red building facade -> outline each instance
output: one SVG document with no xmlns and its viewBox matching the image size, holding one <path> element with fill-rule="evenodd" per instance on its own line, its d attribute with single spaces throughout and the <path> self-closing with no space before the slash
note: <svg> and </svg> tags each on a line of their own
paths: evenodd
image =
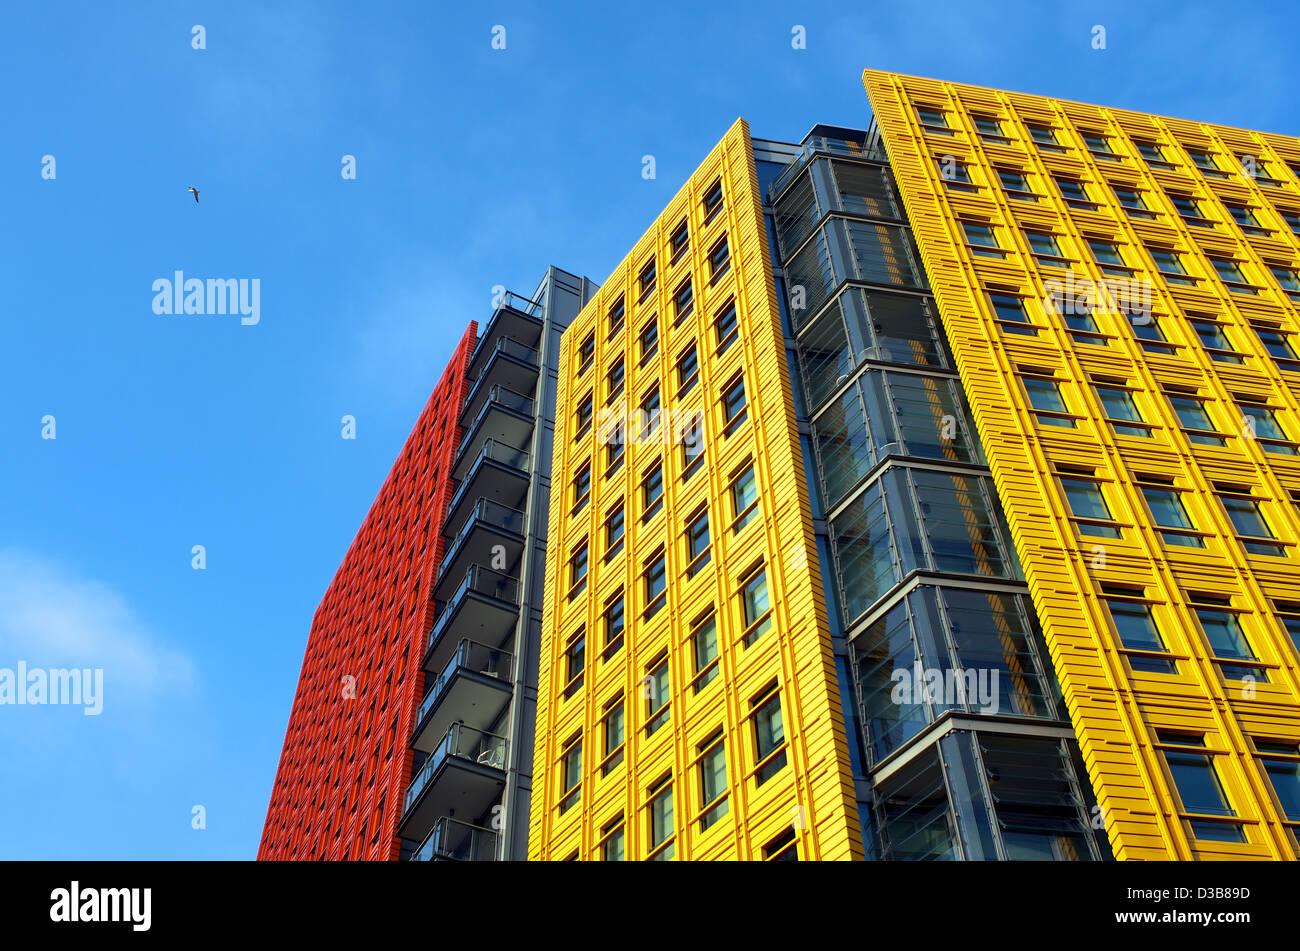
<svg viewBox="0 0 1300 951">
<path fill-rule="evenodd" d="M 477 338 L 477 324 L 471 321 L 315 613 L 258 854 L 259 860 L 395 860 L 401 853 L 396 832 L 414 759 L 408 744 L 423 684 L 421 662 L 434 605 L 429 597 L 443 552 L 443 522 L 454 487 L 450 469 L 462 436 L 458 421 L 468 388 L 466 372 Z"/>
</svg>

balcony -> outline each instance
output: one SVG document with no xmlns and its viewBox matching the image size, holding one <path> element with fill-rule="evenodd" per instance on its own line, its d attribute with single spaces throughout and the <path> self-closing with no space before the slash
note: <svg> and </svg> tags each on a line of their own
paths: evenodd
<svg viewBox="0 0 1300 951">
<path fill-rule="evenodd" d="M 430 835 L 411 856 L 410 861 L 495 861 L 498 856 L 498 834 L 489 829 L 442 816 L 435 823 Z"/>
<path fill-rule="evenodd" d="M 509 337 L 499 337 L 485 361 L 484 369 L 470 390 L 461 414 L 461 425 L 466 425 L 477 416 L 492 389 L 499 386 L 521 394 L 531 394 L 535 392 L 539 374 L 540 358 L 538 351 Z"/>
<path fill-rule="evenodd" d="M 491 439 L 514 447 L 527 446 L 535 422 L 534 405 L 532 398 L 500 386 L 493 386 L 474 420 L 468 425 L 451 473 L 454 479 L 463 481 L 469 469 L 481 453 L 485 443 Z"/>
<path fill-rule="evenodd" d="M 443 527 L 444 534 L 455 535 L 463 527 L 465 520 L 472 512 L 472 502 L 484 498 L 505 506 L 518 509 L 524 505 L 530 477 L 528 452 L 488 439 L 449 503 Z"/>
<path fill-rule="evenodd" d="M 426 838 L 437 818 L 454 814 L 481 816 L 499 797 L 506 781 L 508 742 L 505 737 L 456 724 L 451 727 L 429 755 L 406 791 L 403 818 L 398 830 L 401 837 L 419 840 Z"/>
<path fill-rule="evenodd" d="M 431 674 L 441 671 L 450 658 L 461 637 L 469 637 L 488 646 L 506 646 L 516 629 L 519 613 L 518 583 L 515 578 L 476 564 L 470 567 L 460 584 L 447 600 L 429 634 L 423 668 Z"/>
<path fill-rule="evenodd" d="M 513 293 L 507 293 L 489 321 L 470 360 L 468 375 L 473 379 L 477 379 L 495 349 L 495 341 L 500 337 L 509 337 L 530 348 L 535 348 L 540 345 L 543 323 L 543 304 Z"/>
<path fill-rule="evenodd" d="M 433 594 L 440 599 L 444 592 L 474 564 L 492 564 L 497 546 L 504 546 L 507 573 L 511 573 L 520 560 L 525 540 L 526 517 L 523 511 L 485 499 L 479 499 L 475 503 L 465 523 L 447 547 L 446 552 L 438 568 L 437 580 Z"/>
<path fill-rule="evenodd" d="M 451 657 L 429 688 L 418 710 L 411 746 L 419 751 L 430 752 L 453 724 L 458 723 L 474 729 L 484 729 L 492 724 L 510 702 L 513 691 L 513 655 L 507 651 L 463 638 Z"/>
</svg>

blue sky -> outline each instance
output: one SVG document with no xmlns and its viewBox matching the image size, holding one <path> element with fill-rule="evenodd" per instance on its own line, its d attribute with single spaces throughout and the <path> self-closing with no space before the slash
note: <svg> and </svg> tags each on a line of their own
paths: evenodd
<svg viewBox="0 0 1300 951">
<path fill-rule="evenodd" d="M 865 127 L 870 117 L 859 74 L 867 66 L 1300 135 L 1292 67 L 1297 14 L 1197 3 L 938 3 L 676 4 L 464 5 L 451 13 L 432 3 L 51 3 L 6 8 L 0 59 L 5 108 L 0 114 L 0 284 L 7 297 L 0 326 L 0 667 L 103 667 L 104 712 L 94 717 L 68 706 L 0 706 L 0 858 L 251 858 L 255 853 L 313 611 L 467 321 L 488 318 L 494 284 L 529 293 L 548 263 L 601 281 L 738 114 L 758 137 L 797 140 L 816 122 Z M 152 282 L 180 270 L 191 276 L 260 279 L 260 321 L 154 315 Z M 357 418 L 357 440 L 340 438 L 342 415 Z M 1107 27 L 1107 50 L 1090 48 L 1094 24 Z M 790 49 L 793 25 L 806 27 L 807 50 Z M 506 50 L 491 50 L 491 28 L 506 26 Z M 339 175 L 344 154 L 356 156 L 356 181 Z M 206 27 L 206 50 L 191 49 L 192 25 Z M 656 156 L 657 179 L 640 177 L 644 154 Z M 192 545 L 206 546 L 206 569 L 191 568 Z M 55 179 L 42 179 L 42 156 L 55 156 Z M 193 806 L 205 807 L 206 829 L 192 829 Z M 54 416 L 56 439 L 42 439 L 44 416 Z"/>
</svg>

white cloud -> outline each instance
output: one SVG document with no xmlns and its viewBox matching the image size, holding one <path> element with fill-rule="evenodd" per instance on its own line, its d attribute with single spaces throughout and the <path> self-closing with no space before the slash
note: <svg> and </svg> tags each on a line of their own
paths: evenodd
<svg viewBox="0 0 1300 951">
<path fill-rule="evenodd" d="M 0 666 L 11 666 L 21 659 L 35 667 L 104 668 L 106 681 L 126 689 L 153 691 L 191 685 L 196 673 L 189 655 L 157 642 L 118 591 L 101 582 L 77 576 L 55 562 L 18 549 L 4 549 L 0 551 Z"/>
</svg>

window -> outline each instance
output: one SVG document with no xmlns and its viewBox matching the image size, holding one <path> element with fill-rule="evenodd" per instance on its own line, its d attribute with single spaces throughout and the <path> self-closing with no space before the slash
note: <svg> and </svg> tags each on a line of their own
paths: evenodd
<svg viewBox="0 0 1300 951">
<path fill-rule="evenodd" d="M 1206 748 L 1204 736 L 1160 731 L 1156 734 L 1156 743 L 1161 752 L 1181 803 L 1181 809 L 1195 838 L 1204 841 L 1246 842 L 1241 824 L 1220 821 L 1237 815 L 1228 798 L 1216 768 L 1215 758 Z"/>
<path fill-rule="evenodd" d="M 604 759 L 601 766 L 602 776 L 607 776 L 623 761 L 625 738 L 624 715 L 624 696 L 620 694 L 606 706 L 601 722 L 604 748 Z"/>
<path fill-rule="evenodd" d="M 640 429 L 639 442 L 643 444 L 649 442 L 659 430 L 661 419 L 661 404 L 659 388 L 655 386 L 642 400 L 640 407 Z"/>
<path fill-rule="evenodd" d="M 724 235 L 717 243 L 709 253 L 710 283 L 714 283 L 730 269 L 730 255 L 727 237 Z"/>
<path fill-rule="evenodd" d="M 688 222 L 684 219 L 673 232 L 670 237 L 670 263 L 675 263 L 689 246 L 689 235 Z"/>
<path fill-rule="evenodd" d="M 758 499 L 757 486 L 753 466 L 749 465 L 732 480 L 730 491 L 733 508 L 733 534 L 738 533 L 752 521 L 758 510 Z"/>
<path fill-rule="evenodd" d="M 663 491 L 664 487 L 662 467 L 662 463 L 657 463 L 642 477 L 642 522 L 648 521 L 663 507 Z"/>
<path fill-rule="evenodd" d="M 625 861 L 625 830 L 623 816 L 621 815 L 610 823 L 602 828 L 602 838 L 600 844 L 601 861 Z"/>
<path fill-rule="evenodd" d="M 625 435 L 626 421 L 619 421 L 606 433 L 605 442 L 606 449 L 605 478 L 609 478 L 620 469 L 625 459 L 625 452 L 626 440 Z"/>
<path fill-rule="evenodd" d="M 638 278 L 639 296 L 639 300 L 643 301 L 656 288 L 657 273 L 656 262 L 653 256 L 641 270 Z"/>
<path fill-rule="evenodd" d="M 999 292 L 989 292 L 989 298 L 1002 331 L 1018 334 L 1033 335 L 1037 332 L 1031 328 L 1021 297 L 1011 294 Z"/>
<path fill-rule="evenodd" d="M 1223 661 L 1254 661 L 1256 658 L 1227 597 L 1197 593 L 1189 593 L 1188 597 L 1198 621 L 1216 659 L 1216 663 L 1225 679 L 1268 682 L 1265 670 L 1254 664 L 1228 663 Z"/>
<path fill-rule="evenodd" d="M 1138 151 L 1148 163 L 1157 167 L 1166 168 L 1174 167 L 1166 159 L 1161 148 L 1157 143 L 1141 140 L 1133 140 Z"/>
<path fill-rule="evenodd" d="M 1294 445 L 1287 445 L 1288 437 L 1278 422 L 1274 411 L 1258 399 L 1237 395 L 1235 399 L 1242 414 L 1242 423 L 1250 437 L 1262 441 L 1265 451 L 1293 454 L 1298 454 Z"/>
<path fill-rule="evenodd" d="M 1031 250 L 1040 264 L 1052 266 L 1057 266 L 1068 261 L 1062 255 L 1055 236 L 1051 233 L 1031 230 L 1026 230 L 1024 233 Z"/>
<path fill-rule="evenodd" d="M 1300 212 L 1282 209 L 1278 209 L 1278 213 L 1284 221 L 1291 229 L 1295 233 L 1300 234 Z"/>
<path fill-rule="evenodd" d="M 650 800 L 647 811 L 650 860 L 669 860 L 673 858 L 674 844 L 673 840 L 674 824 L 671 774 L 667 774 L 650 788 Z"/>
<path fill-rule="evenodd" d="M 1278 741 L 1253 738 L 1253 743 L 1262 771 L 1271 784 L 1278 806 L 1286 821 L 1290 823 L 1300 822 L 1300 749 L 1295 740 Z"/>
<path fill-rule="evenodd" d="M 1247 206 L 1233 203 L 1225 202 L 1225 206 L 1235 222 L 1246 235 L 1268 235 L 1268 230 L 1262 227 L 1253 210 Z"/>
<path fill-rule="evenodd" d="M 1186 151 L 1193 162 L 1203 173 L 1215 177 L 1227 177 L 1227 173 L 1221 170 L 1210 153 L 1204 150 L 1185 147 Z"/>
<path fill-rule="evenodd" d="M 1103 134 L 1095 132 L 1081 132 L 1080 135 L 1093 157 L 1106 161 L 1119 161 L 1120 157 L 1111 150 L 1109 141 Z"/>
<path fill-rule="evenodd" d="M 666 589 L 666 566 L 664 552 L 661 550 L 644 563 L 643 572 L 645 607 L 643 617 L 647 620 L 654 616 L 665 604 L 667 600 Z"/>
<path fill-rule="evenodd" d="M 1268 265 L 1269 270 L 1282 290 L 1294 299 L 1300 298 L 1300 273 L 1293 268 L 1282 265 Z"/>
<path fill-rule="evenodd" d="M 562 769 L 562 796 L 559 808 L 561 814 L 579 802 L 581 790 L 582 760 L 582 751 L 581 734 L 577 734 L 569 740 L 561 757 Z"/>
<path fill-rule="evenodd" d="M 585 540 L 572 551 L 569 561 L 570 587 L 568 598 L 571 600 L 579 594 L 586 586 L 589 558 L 588 542 Z"/>
<path fill-rule="evenodd" d="M 1197 282 L 1188 276 L 1185 268 L 1179 256 L 1170 249 L 1148 248 L 1148 251 L 1161 275 L 1168 283 L 1185 286 L 1194 286 Z"/>
<path fill-rule="evenodd" d="M 1070 417 L 1057 383 L 1050 379 L 1025 376 L 1022 380 L 1029 402 L 1034 411 L 1035 418 L 1039 425 L 1067 428 L 1076 428 L 1076 421 Z"/>
<path fill-rule="evenodd" d="M 764 861 L 798 861 L 798 849 L 795 832 L 792 827 L 783 832 L 768 843 L 763 847 L 762 854 Z"/>
<path fill-rule="evenodd" d="M 968 245 L 973 254 L 1001 259 L 1005 257 L 1005 253 L 999 247 L 994 230 L 989 224 L 964 221 L 962 225 Z"/>
<path fill-rule="evenodd" d="M 676 324 L 692 313 L 694 304 L 693 285 L 691 278 L 687 277 L 679 286 L 674 295 L 674 323 Z"/>
<path fill-rule="evenodd" d="M 1150 211 L 1146 205 L 1141 192 L 1134 188 L 1126 186 L 1112 185 L 1113 190 L 1120 205 L 1133 217 L 1152 218 L 1155 214 Z"/>
<path fill-rule="evenodd" d="M 953 130 L 949 127 L 946 118 L 946 113 L 938 107 L 917 105 L 916 109 L 919 120 L 924 131 L 931 134 L 950 136 L 954 134 Z"/>
<path fill-rule="evenodd" d="M 774 683 L 763 691 L 759 698 L 751 702 L 757 768 L 755 772 L 756 784 L 761 786 L 786 766 L 785 742 L 779 691 Z"/>
<path fill-rule="evenodd" d="M 1054 131 L 1050 126 L 1034 123 L 1025 123 L 1031 137 L 1042 151 L 1063 151 L 1057 139 Z"/>
<path fill-rule="evenodd" d="M 685 535 L 687 548 L 688 565 L 686 574 L 688 578 L 692 578 L 705 566 L 709 563 L 711 550 L 709 524 L 707 507 L 698 511 L 695 517 L 688 523 Z"/>
<path fill-rule="evenodd" d="M 1212 227 L 1212 223 L 1204 217 L 1196 200 L 1191 196 L 1179 194 L 1170 194 L 1169 198 L 1175 209 L 1186 224 L 1196 227 Z"/>
<path fill-rule="evenodd" d="M 744 422 L 747 417 L 747 403 L 743 376 L 738 376 L 724 391 L 722 397 L 722 405 L 725 421 L 723 434 L 730 435 L 732 431 Z"/>
<path fill-rule="evenodd" d="M 973 114 L 971 118 L 979 133 L 982 138 L 1005 142 L 1008 141 L 1003 134 L 998 118 L 979 114 Z"/>
<path fill-rule="evenodd" d="M 569 698 L 583 685 L 585 664 L 585 630 L 580 628 L 576 634 L 572 637 L 565 650 L 566 685 L 564 691 L 564 698 Z"/>
<path fill-rule="evenodd" d="M 1282 333 L 1277 327 L 1261 326 L 1253 327 L 1264 348 L 1273 358 L 1280 369 L 1290 371 L 1300 370 L 1300 359 L 1288 341 L 1288 336 Z"/>
<path fill-rule="evenodd" d="M 1143 422 L 1129 390 L 1118 386 L 1095 384 L 1094 388 L 1112 430 L 1118 435 L 1123 435 L 1150 438 L 1154 427 Z"/>
<path fill-rule="evenodd" d="M 595 350 L 595 341 L 594 334 L 589 334 L 583 341 L 579 349 L 579 360 L 578 375 L 584 373 L 594 360 Z"/>
<path fill-rule="evenodd" d="M 620 649 L 624 641 L 625 623 L 625 599 L 622 590 L 606 602 L 603 613 L 604 643 L 602 654 L 603 659 L 607 660 Z"/>
<path fill-rule="evenodd" d="M 591 464 L 589 459 L 579 467 L 573 479 L 572 488 L 573 499 L 572 506 L 572 514 L 576 514 L 584 508 L 590 500 L 592 483 L 591 474 Z"/>
<path fill-rule="evenodd" d="M 608 336 L 612 337 L 616 333 L 623 327 L 625 320 L 625 303 L 624 298 L 620 296 L 616 303 L 611 308 L 607 315 L 608 331 Z"/>
<path fill-rule="evenodd" d="M 741 583 L 740 596 L 744 629 L 743 641 L 746 647 L 752 646 L 762 635 L 771 629 L 772 611 L 765 568 L 760 566 Z"/>
<path fill-rule="evenodd" d="M 701 830 L 707 830 L 728 812 L 725 746 L 720 729 L 702 744 L 698 767 L 699 771 L 701 808 L 700 823 Z"/>
<path fill-rule="evenodd" d="M 1142 322 L 1133 319 L 1129 324 L 1142 349 L 1148 352 L 1171 354 L 1175 353 L 1178 347 L 1169 343 L 1160 329 L 1160 319 L 1153 314 L 1146 313 Z"/>
<path fill-rule="evenodd" d="M 1088 239 L 1088 243 L 1101 270 L 1107 274 L 1122 276 L 1128 276 L 1132 270 L 1127 264 L 1118 246 L 1111 242 L 1097 239 Z"/>
<path fill-rule="evenodd" d="M 1244 359 L 1240 354 L 1236 353 L 1222 325 L 1206 320 L 1190 320 L 1189 322 L 1203 346 L 1209 353 L 1211 359 L 1220 362 L 1239 364 L 1243 363 Z"/>
<path fill-rule="evenodd" d="M 705 194 L 702 200 L 705 224 L 709 224 L 723 206 L 723 191 L 720 178 L 713 183 Z"/>
<path fill-rule="evenodd" d="M 1061 476 L 1060 483 L 1069 504 L 1071 512 L 1081 534 L 1100 537 L 1122 538 L 1122 532 L 1114 520 L 1100 484 L 1090 479 Z"/>
<path fill-rule="evenodd" d="M 592 395 L 589 391 L 579 402 L 575 415 L 575 422 L 576 432 L 575 441 L 585 435 L 587 431 L 591 428 L 594 411 Z"/>
<path fill-rule="evenodd" d="M 695 673 L 693 683 L 694 693 L 698 694 L 711 682 L 716 678 L 720 668 L 715 614 L 711 608 L 693 622 L 691 636 Z"/>
<path fill-rule="evenodd" d="M 1139 591 L 1124 597 L 1117 597 L 1121 592 L 1103 588 L 1107 595 L 1105 602 L 1122 649 L 1131 669 L 1136 672 L 1164 674 L 1177 674 L 1177 665 L 1174 660 L 1154 655 L 1165 655 L 1169 653 L 1156 625 L 1150 606 L 1132 598 L 1141 596 Z"/>
<path fill-rule="evenodd" d="M 956 156 L 948 155 L 936 156 L 934 160 L 940 176 L 947 186 L 963 191 L 973 191 L 974 187 L 965 164 L 957 160 Z"/>
<path fill-rule="evenodd" d="M 1218 434 L 1212 421 L 1205 409 L 1204 401 L 1191 394 L 1168 392 L 1167 396 L 1180 422 L 1189 441 L 1200 444 L 1221 446 L 1226 444 L 1226 440 Z"/>
<path fill-rule="evenodd" d="M 1215 485 L 1221 492 L 1220 501 L 1233 526 L 1243 547 L 1251 554 L 1280 557 L 1286 554 L 1285 547 L 1275 541 L 1276 537 L 1264 518 L 1259 505 L 1244 488 Z"/>
<path fill-rule="evenodd" d="M 698 355 L 694 342 L 680 354 L 677 363 L 678 395 L 679 399 L 691 390 L 698 383 L 699 374 Z"/>
<path fill-rule="evenodd" d="M 643 367 L 648 360 L 658 352 L 659 332 L 657 317 L 652 317 L 643 327 L 639 335 L 640 357 L 640 363 Z"/>
<path fill-rule="evenodd" d="M 669 721 L 669 703 L 670 699 L 668 658 L 666 652 L 650 665 L 642 681 L 643 692 L 646 700 L 646 736 L 652 735 Z"/>
<path fill-rule="evenodd" d="M 1095 209 L 1095 205 L 1090 199 L 1083 183 L 1077 180 L 1065 178 L 1057 178 L 1055 181 L 1065 203 L 1071 207 L 1081 209 Z"/>
<path fill-rule="evenodd" d="M 626 369 L 625 360 L 621 355 L 616 362 L 610 366 L 607 372 L 607 395 L 606 404 L 611 405 L 617 397 L 623 393 L 626 376 Z"/>
<path fill-rule="evenodd" d="M 999 167 L 996 171 L 1003 188 L 1010 197 L 1027 201 L 1037 201 L 1037 196 L 1032 194 L 1025 176 L 1021 171 Z"/>
<path fill-rule="evenodd" d="M 1192 533 L 1194 528 L 1181 499 L 1182 493 L 1173 488 L 1172 483 L 1155 476 L 1141 476 L 1140 489 L 1163 540 L 1170 545 L 1203 548 L 1205 543 L 1201 536 Z"/>
<path fill-rule="evenodd" d="M 688 480 L 693 473 L 697 471 L 703 460 L 705 439 L 703 418 L 701 414 L 695 412 L 684 423 L 680 434 L 683 462 L 683 481 Z"/>
<path fill-rule="evenodd" d="M 1224 284 L 1228 286 L 1229 290 L 1240 293 L 1257 293 L 1257 289 L 1248 284 L 1238 263 L 1234 260 L 1209 256 L 1210 261 L 1216 273 Z"/>
<path fill-rule="evenodd" d="M 727 350 L 738 337 L 738 321 L 734 301 L 732 301 L 715 317 L 714 321 L 717 343 L 716 353 L 720 355 Z"/>
</svg>

